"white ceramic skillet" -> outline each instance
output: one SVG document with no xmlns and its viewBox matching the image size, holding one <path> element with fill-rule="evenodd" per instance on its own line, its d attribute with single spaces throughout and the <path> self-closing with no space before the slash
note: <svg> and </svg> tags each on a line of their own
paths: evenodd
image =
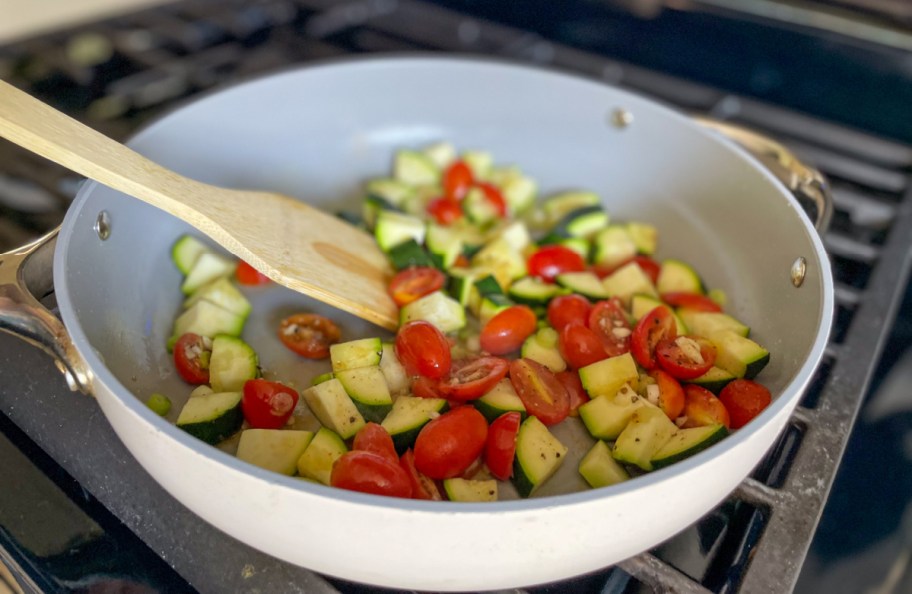
<svg viewBox="0 0 912 594">
<path fill-rule="evenodd" d="M 652 222 L 660 229 L 660 258 L 674 256 L 695 264 L 709 286 L 726 290 L 732 314 L 752 325 L 752 336 L 773 354 L 761 378 L 776 396 L 772 405 L 750 424 L 704 452 L 671 467 L 607 488 L 583 491 L 575 467 L 587 444 L 572 431 L 559 434 L 575 452 L 535 499 L 484 504 L 408 501 L 337 490 L 257 469 L 177 429 L 172 423 L 188 390 L 176 376 L 164 346 L 180 301 L 179 276 L 168 257 L 171 244 L 188 228 L 162 212 L 92 182 L 85 185 L 66 216 L 53 253 L 53 283 L 66 331 L 36 306 L 24 287 L 41 294 L 50 287 L 41 274 L 54 241 L 49 238 L 6 255 L 0 263 L 0 329 L 15 332 L 57 356 L 71 383 L 92 393 L 118 435 L 141 465 L 177 499 L 207 521 L 253 547 L 316 571 L 376 585 L 433 590 L 467 590 L 516 587 L 564 578 L 606 566 L 659 544 L 713 508 L 751 471 L 779 434 L 822 356 L 830 328 L 834 286 L 820 238 L 786 189 L 747 155 L 686 117 L 644 99 L 592 81 L 535 69 L 478 60 L 425 58 L 385 58 L 327 64 L 275 75 L 204 97 L 151 125 L 129 143 L 136 150 L 185 175 L 213 184 L 280 191 L 331 209 L 356 208 L 363 180 L 388 173 L 394 150 L 448 139 L 458 147 L 490 150 L 499 162 L 514 163 L 539 181 L 542 194 L 572 188 L 595 189 L 614 220 L 636 219 Z M 282 315 L 312 309 L 335 316 L 349 338 L 378 331 L 284 289 L 274 287 L 251 294 L 255 310 L 244 335 L 258 350 L 268 376 L 304 386 L 316 371 L 279 346 L 273 330 Z M 151 391 L 168 392 L 177 403 L 169 419 L 159 418 L 142 403 Z M 807 264 L 802 285 L 795 287 L 793 264 L 802 257 Z"/>
</svg>

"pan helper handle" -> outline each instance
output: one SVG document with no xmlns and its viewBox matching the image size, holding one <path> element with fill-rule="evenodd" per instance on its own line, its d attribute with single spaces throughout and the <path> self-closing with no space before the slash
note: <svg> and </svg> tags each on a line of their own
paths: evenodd
<svg viewBox="0 0 912 594">
<path fill-rule="evenodd" d="M 58 368 L 64 375 L 70 388 L 87 394 L 91 391 L 92 375 L 82 357 L 77 351 L 62 321 L 40 303 L 39 299 L 52 292 L 52 259 L 59 229 L 55 230 L 31 243 L 9 252 L 0 255 L 0 330 L 14 335 L 43 350 L 53 357 Z"/>
</svg>

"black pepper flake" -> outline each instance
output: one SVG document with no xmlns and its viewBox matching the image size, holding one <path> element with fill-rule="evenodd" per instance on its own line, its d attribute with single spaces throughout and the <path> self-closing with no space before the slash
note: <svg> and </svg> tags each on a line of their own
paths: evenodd
<svg viewBox="0 0 912 594">
<path fill-rule="evenodd" d="M 354 416 L 351 416 L 349 419 L 350 422 L 353 423 L 357 420 L 356 419 Z"/>
<path fill-rule="evenodd" d="M 556 452 L 556 458 L 560 458 L 561 456 L 560 452 Z"/>
<path fill-rule="evenodd" d="M 638 442 L 636 443 L 640 442 L 640 438 L 636 437 L 638 438 L 635 438 L 635 442 Z"/>
<path fill-rule="evenodd" d="M 495 491 L 493 490 L 489 490 L 488 493 L 490 495 L 494 495 L 495 493 Z"/>
<path fill-rule="evenodd" d="M 546 460 L 546 455 L 543 451 L 540 455 L 541 459 Z"/>
</svg>

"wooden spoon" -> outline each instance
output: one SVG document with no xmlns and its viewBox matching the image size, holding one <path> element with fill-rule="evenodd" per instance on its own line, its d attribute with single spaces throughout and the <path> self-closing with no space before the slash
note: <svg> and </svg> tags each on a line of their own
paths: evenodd
<svg viewBox="0 0 912 594">
<path fill-rule="evenodd" d="M 144 201 L 186 222 L 276 282 L 385 328 L 395 330 L 398 323 L 397 309 L 386 290 L 391 271 L 387 260 L 370 235 L 303 202 L 275 193 L 227 189 L 206 184 L 184 177 L 157 164 L 8 84 L 0 80 L 0 135 L 37 154 L 109 187 Z"/>
</svg>

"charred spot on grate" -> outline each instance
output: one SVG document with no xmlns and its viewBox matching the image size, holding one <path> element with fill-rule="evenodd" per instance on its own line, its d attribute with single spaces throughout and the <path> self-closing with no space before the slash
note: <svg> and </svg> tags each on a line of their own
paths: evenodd
<svg viewBox="0 0 912 594">
<path fill-rule="evenodd" d="M 752 478 L 774 488 L 779 488 L 784 484 L 793 461 L 800 447 L 804 437 L 804 427 L 792 421 L 784 430 L 777 440 L 774 446 L 767 454 L 753 472 Z"/>
</svg>

